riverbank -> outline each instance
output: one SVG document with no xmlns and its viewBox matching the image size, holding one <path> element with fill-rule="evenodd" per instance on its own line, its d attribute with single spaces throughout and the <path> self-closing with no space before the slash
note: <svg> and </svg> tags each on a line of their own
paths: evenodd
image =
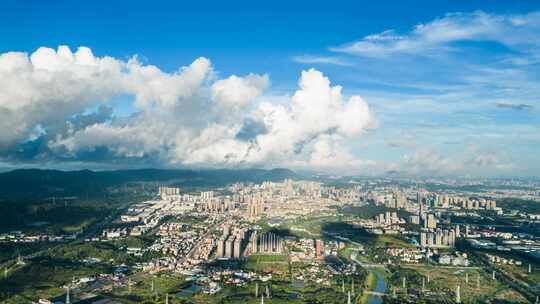
<svg viewBox="0 0 540 304">
<path fill-rule="evenodd" d="M 364 304 L 368 304 L 370 296 L 370 295 L 365 292 L 366 291 L 374 291 L 377 285 L 377 277 L 374 271 L 370 271 L 366 277 L 364 285 L 364 291 L 361 296 L 359 300 L 360 303 Z"/>
<path fill-rule="evenodd" d="M 385 273 L 379 269 L 375 270 L 371 270 L 366 277 L 364 284 L 364 291 L 357 301 L 356 303 L 369 304 L 382 304 L 383 302 L 381 295 L 385 294 L 387 290 L 386 279 Z"/>
</svg>

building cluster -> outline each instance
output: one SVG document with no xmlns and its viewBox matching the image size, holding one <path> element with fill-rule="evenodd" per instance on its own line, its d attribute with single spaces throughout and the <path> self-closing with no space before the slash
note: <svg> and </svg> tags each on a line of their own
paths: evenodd
<svg viewBox="0 0 540 304">
<path fill-rule="evenodd" d="M 231 227 L 227 225 L 228 226 L 224 226 L 222 235 L 217 241 L 216 258 L 233 259 L 237 259 L 241 258 L 245 256 L 243 249 L 245 249 L 247 241 L 246 237 L 249 232 L 242 228 L 236 229 L 231 229 Z"/>
<path fill-rule="evenodd" d="M 198 265 L 205 262 L 209 260 L 214 249 L 215 245 L 215 239 L 209 235 L 205 235 L 203 238 L 194 249 L 190 258 L 188 262 L 192 265 Z"/>
<path fill-rule="evenodd" d="M 363 193 L 358 187 L 346 188 L 324 187 L 321 189 L 322 197 L 326 197 L 330 199 L 338 202 L 347 203 L 364 200 Z"/>
<path fill-rule="evenodd" d="M 149 248 L 154 251 L 158 251 L 164 254 L 182 258 L 186 256 L 194 247 L 198 242 L 201 235 L 201 229 L 197 229 L 193 227 L 188 227 L 184 230 L 168 230 L 160 227 L 158 234 L 159 237 Z"/>
<path fill-rule="evenodd" d="M 110 229 L 104 229 L 102 233 L 102 237 L 103 237 L 106 239 L 115 239 L 127 236 L 129 234 L 129 230 L 126 228 L 112 228 Z"/>
<path fill-rule="evenodd" d="M 204 199 L 203 200 L 202 204 L 198 205 L 201 207 L 199 208 L 202 212 L 213 213 L 224 213 L 230 211 L 231 211 L 235 208 L 236 204 L 228 198 L 226 197 L 218 197 L 214 198 Z"/>
<path fill-rule="evenodd" d="M 372 201 L 379 205 L 383 205 L 388 208 L 397 209 L 402 209 L 406 207 L 407 203 L 407 197 L 401 192 L 396 190 L 392 190 L 388 192 L 369 192 L 368 196 L 368 200 Z"/>
<path fill-rule="evenodd" d="M 158 190 L 158 195 L 162 200 L 171 201 L 179 200 L 181 197 L 181 193 L 180 188 L 176 187 L 159 187 Z"/>
<path fill-rule="evenodd" d="M 423 227 L 427 229 L 436 229 L 437 227 L 437 220 L 434 214 L 428 213 L 430 214 L 424 214 L 420 216 L 420 218 L 423 224 Z"/>
<path fill-rule="evenodd" d="M 263 214 L 264 210 L 264 200 L 262 196 L 260 195 L 253 195 L 246 198 L 250 217 L 257 217 Z"/>
<path fill-rule="evenodd" d="M 412 215 L 409 217 L 410 223 L 415 224 L 421 224 L 426 229 L 433 229 L 437 228 L 437 219 L 434 213 L 428 212 L 428 208 L 425 203 L 424 203 L 420 197 L 418 197 L 419 201 L 418 208 L 418 214 L 416 215 Z"/>
<path fill-rule="evenodd" d="M 252 248 L 256 250 L 251 253 L 277 254 L 283 254 L 283 239 L 279 236 L 270 232 L 260 234 L 258 237 L 257 243 L 252 243 Z"/>
<path fill-rule="evenodd" d="M 495 200 L 482 198 L 460 196 L 435 193 L 423 192 L 418 192 L 416 200 L 418 204 L 424 203 L 434 208 L 447 208 L 460 209 L 475 210 L 479 209 L 492 210 L 498 210 L 497 205 Z"/>
<path fill-rule="evenodd" d="M 467 254 L 465 253 L 454 252 L 453 254 L 443 254 L 439 255 L 437 260 L 439 264 L 444 265 L 461 266 L 465 267 L 469 266 L 470 263 Z"/>
<path fill-rule="evenodd" d="M 336 213 L 329 207 L 336 205 L 353 202 L 360 198 L 360 193 L 358 189 L 338 189 L 334 187 L 327 187 L 318 182 L 306 181 L 294 181 L 287 179 L 282 182 L 265 182 L 261 184 L 250 184 L 238 183 L 229 187 L 229 191 L 233 192 L 232 197 L 233 201 L 238 202 L 245 210 L 245 214 L 251 219 L 257 219 L 263 216 L 270 218 L 279 218 L 289 219 L 316 213 L 320 215 Z"/>
<path fill-rule="evenodd" d="M 395 258 L 400 262 L 408 264 L 415 264 L 424 259 L 430 256 L 430 252 L 428 250 L 417 248 L 410 248 L 392 247 L 386 249 L 385 252 L 387 256 Z"/>
<path fill-rule="evenodd" d="M 296 262 L 311 261 L 316 258 L 317 254 L 315 244 L 315 240 L 310 238 L 302 238 L 295 241 L 288 241 L 288 246 L 293 249 L 289 251 L 289 256 L 292 262 Z M 324 252 L 324 248 L 320 248 L 320 253 Z M 325 245 L 321 243 L 320 245 Z"/>
<path fill-rule="evenodd" d="M 277 235 L 270 232 L 259 234 L 255 230 L 237 229 L 231 230 L 229 226 L 225 226 L 223 233 L 219 239 L 217 240 L 216 257 L 223 259 L 239 259 L 250 255 L 259 253 L 264 254 L 281 254 L 284 252 L 283 239 Z"/>
<path fill-rule="evenodd" d="M 490 254 L 486 254 L 487 257 L 490 263 L 494 264 L 511 265 L 520 266 L 523 264 L 522 261 L 517 260 L 510 258 L 501 257 L 496 255 Z"/>
<path fill-rule="evenodd" d="M 35 233 L 29 234 L 25 233 L 21 231 L 12 231 L 12 232 L 0 234 L 0 243 L 25 243 L 48 242 L 63 242 L 72 240 L 76 239 L 78 234 L 60 235 L 42 234 L 44 233 L 33 234 Z"/>
<path fill-rule="evenodd" d="M 214 214 L 218 213 L 221 214 L 234 211 L 238 207 L 239 203 L 236 197 L 232 197 L 228 195 L 218 195 L 213 191 L 204 191 L 200 193 L 200 196 L 197 200 L 198 211 Z"/>
<path fill-rule="evenodd" d="M 125 213 L 120 216 L 120 221 L 124 223 L 130 223 L 133 225 L 126 229 L 126 233 L 124 233 L 120 236 L 139 236 L 156 227 L 165 216 L 180 214 L 186 209 L 180 206 L 179 206 L 172 201 L 166 200 L 152 200 L 135 204 L 131 207 Z M 108 236 L 108 230 L 106 235 L 104 230 L 104 236 Z"/>
<path fill-rule="evenodd" d="M 420 243 L 419 241 L 421 247 L 454 247 L 456 238 L 456 233 L 454 229 L 440 229 L 440 228 L 433 231 L 424 231 L 420 232 Z"/>
<path fill-rule="evenodd" d="M 387 225 L 398 224 L 400 223 L 400 220 L 397 214 L 397 212 L 392 212 L 386 211 L 388 212 L 378 214 L 375 219 L 378 225 L 379 224 L 383 224 Z"/>
</svg>

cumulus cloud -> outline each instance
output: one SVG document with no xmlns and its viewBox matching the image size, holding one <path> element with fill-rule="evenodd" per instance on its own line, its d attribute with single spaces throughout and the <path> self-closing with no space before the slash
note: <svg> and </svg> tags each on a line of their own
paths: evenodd
<svg viewBox="0 0 540 304">
<path fill-rule="evenodd" d="M 211 87 L 213 100 L 223 103 L 227 106 L 239 107 L 243 107 L 260 95 L 262 92 L 268 85 L 269 80 L 267 74 L 263 76 L 251 74 L 245 77 L 238 77 L 234 75 L 226 79 L 216 81 Z"/>
<path fill-rule="evenodd" d="M 289 105 L 283 105 L 266 102 L 262 102 L 253 114 L 254 119 L 263 122 L 267 132 L 258 136 L 254 149 L 258 152 L 247 155 L 255 162 L 265 159 L 276 159 L 284 155 L 290 160 L 309 159 L 311 154 L 317 149 L 317 143 L 322 140 L 330 141 L 335 144 L 329 145 L 329 149 L 342 145 L 337 144 L 341 139 L 353 137 L 360 134 L 365 130 L 373 126 L 374 120 L 366 102 L 358 96 L 352 96 L 348 100 L 342 95 L 340 86 L 331 86 L 329 79 L 315 69 L 303 71 L 299 83 L 299 88 L 292 97 Z M 338 154 L 326 153 L 328 157 Z M 340 161 L 335 157 L 334 162 Z M 323 137 L 330 134 L 330 137 Z"/>
<path fill-rule="evenodd" d="M 60 46 L 56 51 L 49 48 L 40 48 L 30 55 L 18 52 L 0 54 L 0 126 L 2 130 L 0 134 L 0 148 L 5 149 L 25 139 L 39 126 L 46 131 L 54 124 L 68 120 L 71 116 L 82 113 L 86 109 L 106 102 L 112 97 L 125 94 L 134 96 L 138 107 L 149 107 L 151 102 L 163 106 L 171 105 L 184 97 L 191 96 L 193 90 L 197 89 L 210 71 L 210 62 L 204 58 L 197 59 L 192 65 L 171 74 L 164 73 L 154 66 L 143 66 L 134 58 L 126 62 L 109 57 L 95 57 L 89 48 L 81 47 L 73 54 L 67 46 Z"/>
<path fill-rule="evenodd" d="M 364 164 L 349 152 L 346 142 L 357 137 L 365 130 L 374 126 L 374 120 L 366 102 L 359 96 L 343 97 L 341 86 L 332 86 L 328 78 L 315 69 L 303 71 L 299 81 L 299 89 L 290 97 L 283 97 L 279 104 L 263 94 L 269 83 L 269 76 L 253 74 L 218 79 L 208 58 L 200 58 L 172 73 L 167 73 L 152 65 L 144 65 L 134 57 L 126 61 L 110 57 L 96 57 L 89 48 L 81 47 L 74 53 L 67 47 L 61 46 L 56 50 L 42 47 L 31 54 L 13 52 L 0 54 L 0 143 L 3 158 L 10 158 L 10 153 L 24 145 L 41 144 L 40 153 L 55 158 L 77 160 L 91 152 L 101 151 L 114 158 L 152 160 L 168 166 L 268 166 L 287 165 L 331 167 L 332 163 Z M 116 117 L 107 103 L 116 96 L 132 96 L 135 113 L 128 117 Z"/>
</svg>

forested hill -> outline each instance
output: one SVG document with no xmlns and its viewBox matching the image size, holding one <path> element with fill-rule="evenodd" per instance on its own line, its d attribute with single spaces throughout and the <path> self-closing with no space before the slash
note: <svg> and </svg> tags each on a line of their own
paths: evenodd
<svg viewBox="0 0 540 304">
<path fill-rule="evenodd" d="M 258 169 L 227 169 L 205 170 L 180 170 L 158 169 L 119 170 L 111 171 L 93 171 L 89 170 L 69 171 L 30 169 L 20 169 L 0 174 L 0 198 L 6 199 L 23 198 L 41 198 L 51 196 L 61 196 L 100 195 L 106 188 L 132 182 L 172 182 L 176 184 L 190 187 L 221 186 L 236 182 L 252 182 L 259 183 L 265 181 L 279 181 L 287 178 L 298 179 L 299 175 L 289 169 L 274 169 L 270 170 Z"/>
</svg>

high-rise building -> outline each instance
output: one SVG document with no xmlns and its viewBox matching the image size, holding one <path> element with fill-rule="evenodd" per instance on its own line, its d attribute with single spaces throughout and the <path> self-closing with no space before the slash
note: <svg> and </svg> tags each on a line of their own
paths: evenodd
<svg viewBox="0 0 540 304">
<path fill-rule="evenodd" d="M 437 226 L 437 221 L 434 215 L 434 214 L 429 213 L 431 214 L 427 214 L 424 220 L 424 228 L 431 229 L 435 229 Z"/>
<path fill-rule="evenodd" d="M 385 214 L 383 213 L 381 213 L 377 215 L 376 218 L 376 222 L 379 224 L 384 224 L 385 222 Z"/>
<path fill-rule="evenodd" d="M 420 233 L 419 242 L 421 247 L 453 247 L 455 244 L 455 231 L 452 229 L 438 229 L 434 232 L 430 231 L 424 231 Z"/>
<path fill-rule="evenodd" d="M 412 215 L 410 216 L 409 217 L 409 221 L 411 224 L 415 224 L 419 225 L 420 223 L 420 217 L 417 215 Z"/>
<path fill-rule="evenodd" d="M 234 236 L 229 236 L 225 242 L 225 253 L 224 257 L 227 258 L 232 258 L 233 256 L 233 252 Z"/>
<path fill-rule="evenodd" d="M 420 235 L 420 246 L 423 247 L 427 247 L 428 245 L 428 239 L 427 241 L 428 236 L 426 232 L 421 232 Z"/>
<path fill-rule="evenodd" d="M 214 196 L 214 195 L 213 191 L 202 191 L 200 195 L 202 200 L 208 200 L 213 198 Z"/>
<path fill-rule="evenodd" d="M 424 204 L 423 203 L 419 203 L 419 207 L 418 211 L 419 210 L 418 214 L 421 218 L 425 216 L 424 215 L 426 211 L 424 207 Z"/>
<path fill-rule="evenodd" d="M 257 253 L 258 252 L 262 253 L 277 254 L 281 254 L 283 251 L 283 240 L 278 236 L 272 233 L 268 232 L 264 233 L 259 236 Z"/>
<path fill-rule="evenodd" d="M 230 227 L 229 225 L 225 225 L 223 228 L 223 237 L 227 237 L 229 235 L 230 231 Z"/>
<path fill-rule="evenodd" d="M 250 236 L 249 246 L 250 248 L 251 253 L 257 253 L 258 248 L 257 247 L 257 232 L 255 231 L 253 231 Z"/>
<path fill-rule="evenodd" d="M 159 187 L 158 190 L 158 194 L 162 200 L 167 200 L 171 201 L 180 199 L 180 188 L 176 187 Z"/>
<path fill-rule="evenodd" d="M 449 207 L 450 199 L 447 195 L 444 195 L 443 198 L 442 206 L 440 207 L 444 208 L 448 208 Z"/>
<path fill-rule="evenodd" d="M 318 258 L 322 257 L 323 245 L 323 241 L 319 239 L 317 239 L 315 243 L 316 251 L 316 257 Z"/>
<path fill-rule="evenodd" d="M 225 255 L 225 243 L 226 239 L 223 237 L 217 240 L 217 246 L 216 257 L 219 258 L 223 258 Z"/>
<path fill-rule="evenodd" d="M 249 213 L 250 217 L 255 217 L 259 216 L 263 213 L 264 209 L 264 200 L 260 194 L 256 194 L 258 195 L 254 195 L 249 199 L 248 204 Z"/>
<path fill-rule="evenodd" d="M 233 257 L 236 258 L 240 258 L 241 256 L 242 239 L 239 237 L 237 237 L 234 242 L 234 248 Z"/>
</svg>

